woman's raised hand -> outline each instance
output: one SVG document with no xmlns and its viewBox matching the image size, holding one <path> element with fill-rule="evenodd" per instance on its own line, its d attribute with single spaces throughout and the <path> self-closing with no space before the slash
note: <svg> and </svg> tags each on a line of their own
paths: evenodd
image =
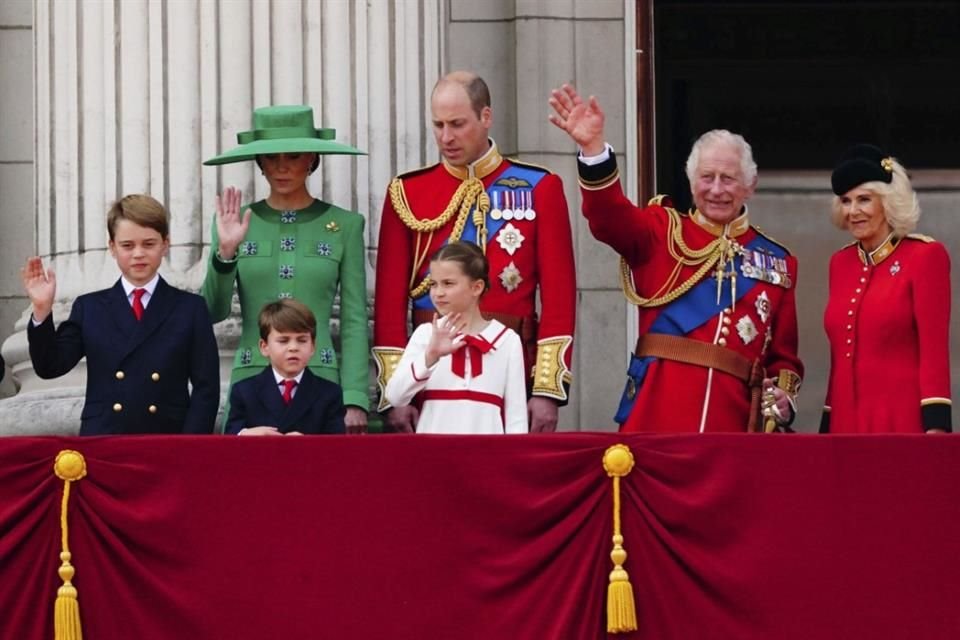
<svg viewBox="0 0 960 640">
<path fill-rule="evenodd" d="M 216 206 L 217 210 L 216 221 L 219 242 L 218 251 L 219 257 L 224 260 L 232 260 L 236 255 L 238 247 L 245 237 L 249 228 L 251 212 L 248 208 L 241 217 L 240 211 L 241 191 L 234 187 L 228 187 L 221 195 L 216 197 Z"/>
</svg>

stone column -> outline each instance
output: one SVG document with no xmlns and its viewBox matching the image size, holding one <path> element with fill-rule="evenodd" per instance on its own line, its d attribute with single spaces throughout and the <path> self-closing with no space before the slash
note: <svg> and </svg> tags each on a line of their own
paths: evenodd
<svg viewBox="0 0 960 640">
<path fill-rule="evenodd" d="M 201 161 L 237 144 L 235 134 L 250 127 L 253 107 L 271 104 L 312 104 L 319 125 L 337 128 L 337 138 L 368 150 L 369 157 L 325 157 L 308 185 L 316 196 L 368 215 L 368 246 L 374 251 L 385 188 L 395 172 L 434 161 L 437 155 L 426 125 L 426 91 L 441 71 L 444 0 L 346 2 L 342 0 L 199 0 L 195 2 L 159 2 L 143 0 L 35 0 L 36 251 L 59 274 L 55 320 L 67 318 L 73 300 L 81 293 L 110 286 L 120 274 L 107 250 L 105 213 L 109 203 L 129 192 L 148 192 L 165 203 L 171 212 L 171 251 L 160 273 L 173 285 L 197 291 L 204 276 L 215 194 L 230 184 L 242 189 L 247 200 L 264 197 L 268 187 L 251 162 L 217 168 L 201 167 Z M 26 309 L 2 350 L 21 387 L 18 395 L 0 402 L 0 434 L 76 433 L 86 377 L 83 362 L 66 376 L 49 382 L 38 379 L 30 366 L 24 329 L 30 313 Z M 217 326 L 225 377 L 238 332 L 235 318 Z"/>
</svg>

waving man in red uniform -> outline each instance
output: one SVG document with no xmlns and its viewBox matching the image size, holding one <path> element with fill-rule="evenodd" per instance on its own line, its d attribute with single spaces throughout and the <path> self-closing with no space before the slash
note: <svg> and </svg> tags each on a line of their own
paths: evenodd
<svg viewBox="0 0 960 640">
<path fill-rule="evenodd" d="M 381 394 L 380 411 L 387 411 L 387 424 L 396 431 L 410 432 L 416 423 L 415 407 L 391 408 L 383 399 L 383 390 L 408 341 L 407 315 L 411 307 L 414 326 L 431 320 L 435 312 L 429 297 L 429 257 L 448 241 L 467 240 L 482 246 L 489 261 L 491 286 L 481 301 L 481 312 L 515 330 L 524 342 L 530 397 L 528 404 L 530 432 L 555 430 L 559 405 L 567 401 L 570 382 L 576 291 L 572 237 L 567 205 L 559 177 L 543 168 L 503 158 L 489 134 L 493 115 L 487 84 L 473 73 L 458 71 L 445 76 L 434 87 L 431 100 L 433 130 L 443 161 L 393 178 L 383 207 L 377 257 L 373 356 L 378 367 L 378 382 Z M 536 293 L 541 297 L 538 317 Z"/>
<path fill-rule="evenodd" d="M 594 236 L 621 255 L 621 280 L 627 299 L 639 308 L 639 340 L 629 367 L 627 383 L 616 418 L 623 431 L 695 432 L 772 430 L 790 424 L 794 411 L 793 401 L 804 370 L 798 357 L 795 297 L 797 262 L 784 247 L 759 233 L 748 221 L 746 203 L 758 181 L 750 147 L 742 137 L 721 129 L 707 132 L 695 143 L 686 166 L 696 210 L 685 215 L 673 209 L 664 197 L 656 197 L 644 208 L 634 206 L 623 196 L 613 149 L 604 142 L 604 115 L 595 98 L 583 101 L 572 86 L 552 91 L 550 120 L 580 145 L 579 170 L 584 212 Z"/>
</svg>

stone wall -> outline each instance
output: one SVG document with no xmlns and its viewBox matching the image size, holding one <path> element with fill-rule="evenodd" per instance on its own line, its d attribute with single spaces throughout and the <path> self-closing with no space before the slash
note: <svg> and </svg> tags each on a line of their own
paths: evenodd
<svg viewBox="0 0 960 640">
<path fill-rule="evenodd" d="M 19 268 L 31 253 L 35 240 L 34 225 L 33 104 L 33 22 L 31 0 L 7 0 L 0 4 L 0 106 L 0 185 L 0 300 L 0 347 L 12 333 L 25 305 L 20 282 Z M 12 370 L 9 366 L 0 387 L 0 399 L 16 392 Z M 14 359 L 14 355 L 4 350 L 3 354 L 8 363 Z"/>
</svg>

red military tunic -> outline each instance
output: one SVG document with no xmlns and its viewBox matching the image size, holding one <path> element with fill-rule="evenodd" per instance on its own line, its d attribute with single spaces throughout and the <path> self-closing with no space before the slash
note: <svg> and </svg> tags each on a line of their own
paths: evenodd
<svg viewBox="0 0 960 640">
<path fill-rule="evenodd" d="M 459 205 L 454 206 L 450 219 L 434 230 L 410 228 L 437 220 L 448 208 L 464 199 L 469 203 L 474 188 L 476 203 L 490 202 L 484 223 L 489 229 L 486 245 L 491 287 L 481 299 L 481 311 L 522 320 L 523 328 L 518 331 L 526 344 L 526 370 L 532 372 L 531 393 L 565 402 L 569 385 L 576 298 L 575 268 L 568 210 L 560 178 L 542 168 L 504 159 L 493 142 L 489 151 L 468 168 L 450 166 L 444 162 L 398 176 L 388 190 L 381 218 L 376 275 L 373 354 L 378 366 L 382 410 L 390 406 L 382 399 L 384 387 L 408 340 L 407 318 L 411 303 L 428 312 L 432 307 L 425 283 L 431 255 L 444 245 L 458 227 Z M 468 223 L 460 239 L 474 241 L 478 240 L 473 219 L 477 207 L 471 206 L 465 217 Z M 505 219 L 500 212 L 508 208 L 526 213 Z M 537 318 L 537 290 L 540 296 L 540 314 Z"/>
<path fill-rule="evenodd" d="M 829 272 L 829 299 L 823 318 L 831 349 L 831 366 L 822 431 L 834 433 L 919 433 L 932 428 L 950 430 L 950 387 L 949 322 L 951 297 L 949 257 L 943 245 L 923 236 L 908 236 L 899 241 L 892 237 L 869 255 L 856 244 L 847 246 L 832 256 Z"/>
<path fill-rule="evenodd" d="M 629 266 L 637 295 L 646 298 L 660 297 L 689 283 L 692 288 L 708 279 L 716 292 L 716 269 L 712 268 L 695 280 L 699 265 L 683 265 L 679 267 L 671 220 L 678 225 L 683 243 L 692 255 L 723 236 L 743 247 L 757 241 L 779 249 L 777 284 L 748 277 L 745 272 L 737 272 L 738 285 L 750 291 L 732 304 L 731 278 L 725 278 L 721 303 L 717 306 L 713 295 L 702 308 L 702 323 L 679 336 L 736 352 L 750 361 L 759 361 L 769 377 L 776 377 L 782 370 L 790 381 L 789 393 L 797 391 L 804 369 L 797 355 L 797 330 L 795 296 L 798 263 L 783 248 L 762 236 L 749 224 L 746 212 L 726 225 L 715 225 L 698 213 L 688 215 L 674 212 L 656 203 L 641 209 L 626 199 L 621 188 L 613 152 L 608 160 L 595 166 L 579 165 L 584 214 L 595 237 L 617 251 Z M 620 431 L 693 432 L 718 431 L 745 432 L 750 421 L 751 399 L 746 381 L 718 369 L 663 358 L 652 358 L 641 382 L 633 390 L 629 379 L 627 394 L 635 393 L 634 404 Z M 639 306 L 639 334 L 660 333 L 658 319 L 670 302 L 651 307 Z"/>
</svg>

